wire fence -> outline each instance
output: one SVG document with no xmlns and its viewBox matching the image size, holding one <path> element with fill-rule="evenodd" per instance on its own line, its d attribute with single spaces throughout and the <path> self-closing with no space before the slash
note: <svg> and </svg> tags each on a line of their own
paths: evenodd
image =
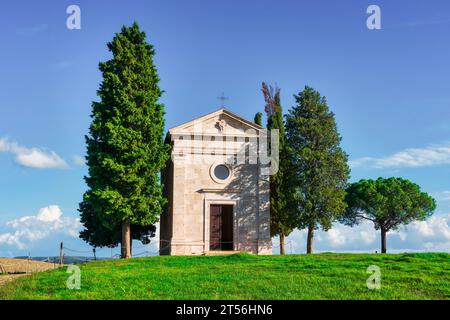
<svg viewBox="0 0 450 320">
<path fill-rule="evenodd" d="M 201 253 L 206 254 L 209 252 L 221 251 L 246 252 L 251 251 L 251 247 L 261 246 L 259 247 L 267 246 L 267 243 L 263 241 L 248 241 L 239 243 L 236 248 L 233 248 L 233 241 L 219 241 L 215 242 L 216 249 L 211 248 L 211 242 L 200 241 L 178 242 L 173 243 L 172 241 L 160 239 L 158 247 L 154 244 L 150 245 L 144 245 L 132 246 L 131 257 L 139 257 L 154 256 L 169 253 L 172 246 L 177 245 L 196 247 L 203 247 L 204 249 Z M 91 250 L 76 250 L 64 246 L 63 248 L 64 252 L 63 257 L 67 262 L 67 258 L 72 258 L 78 262 L 87 262 L 95 260 L 106 260 L 117 259 L 121 257 L 121 247 L 119 246 L 112 248 L 94 248 Z M 285 242 L 285 254 L 294 254 L 295 242 L 290 240 Z M 279 242 L 271 243 L 270 241 L 269 247 L 278 249 L 280 244 Z M 105 250 L 110 250 L 110 254 L 108 257 L 104 254 Z M 73 254 L 83 254 L 86 256 L 76 256 Z M 119 250 L 119 252 L 114 254 L 112 250 Z M 97 256 L 100 250 L 103 255 Z"/>
<path fill-rule="evenodd" d="M 50 257 L 44 258 L 35 258 L 37 257 L 32 258 L 30 253 L 28 256 L 24 256 L 5 258 L 0 258 L 0 275 L 13 275 L 30 274 L 35 272 L 48 270 L 57 268 L 59 265 L 56 259 Z"/>
<path fill-rule="evenodd" d="M 118 246 L 115 247 L 93 248 L 90 250 L 83 250 L 73 249 L 64 245 L 61 246 L 60 260 L 60 264 L 66 264 L 75 263 L 73 264 L 86 263 L 91 261 L 100 260 L 108 260 L 117 259 L 121 257 L 121 252 L 113 252 L 117 250 L 121 251 L 122 247 Z M 161 248 L 156 247 L 153 243 L 152 244 L 132 246 L 131 249 L 131 257 L 133 258 L 150 256 L 154 256 L 158 255 L 170 245 L 167 245 Z"/>
<path fill-rule="evenodd" d="M 95 248 L 83 250 L 71 248 L 61 243 L 59 255 L 46 257 L 32 257 L 31 253 L 11 259 L 17 259 L 16 267 L 5 266 L 5 262 L 0 261 L 0 274 L 13 273 L 33 273 L 36 269 L 49 268 L 56 268 L 62 265 L 73 264 L 82 264 L 97 260 L 111 260 L 121 258 L 121 246 L 111 247 Z M 170 253 L 172 245 L 180 245 L 196 247 L 204 247 L 200 253 L 207 254 L 210 252 L 221 251 L 243 252 L 250 251 L 249 248 L 262 245 L 260 241 L 248 241 L 244 243 L 240 243 L 235 249 L 232 244 L 231 249 L 228 245 L 234 242 L 216 242 L 217 249 L 213 250 L 210 246 L 210 242 L 199 241 L 181 242 L 172 243 L 172 241 L 161 239 L 159 242 L 132 246 L 131 257 L 135 258 L 155 256 Z M 295 242 L 291 241 L 285 241 L 285 254 L 294 254 Z M 270 242 L 270 247 L 277 250 L 280 244 L 279 242 Z M 35 264 L 33 261 L 48 264 L 49 266 Z M 227 245 L 225 250 L 221 245 Z"/>
</svg>

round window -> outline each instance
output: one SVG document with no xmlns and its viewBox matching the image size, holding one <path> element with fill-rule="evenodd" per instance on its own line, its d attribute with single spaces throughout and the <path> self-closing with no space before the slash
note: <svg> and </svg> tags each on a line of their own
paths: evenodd
<svg viewBox="0 0 450 320">
<path fill-rule="evenodd" d="M 217 165 L 214 169 L 214 173 L 215 177 L 221 180 L 225 180 L 229 178 L 230 174 L 230 172 L 229 168 L 225 165 Z"/>
</svg>

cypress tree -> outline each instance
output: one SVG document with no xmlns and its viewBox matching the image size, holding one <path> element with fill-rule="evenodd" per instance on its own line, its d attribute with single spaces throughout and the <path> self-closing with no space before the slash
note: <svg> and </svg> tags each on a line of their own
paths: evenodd
<svg viewBox="0 0 450 320">
<path fill-rule="evenodd" d="M 270 177 L 270 228 L 272 237 L 279 235 L 280 245 L 280 254 L 285 254 L 285 238 L 293 231 L 295 222 L 293 212 L 288 205 L 289 189 L 288 175 L 286 170 L 288 162 L 285 145 L 285 133 L 282 109 L 280 98 L 280 90 L 278 87 L 274 88 L 263 82 L 262 86 L 262 90 L 266 104 L 265 109 L 267 116 L 267 130 L 279 129 L 279 165 L 278 172 Z"/>
<path fill-rule="evenodd" d="M 98 94 L 100 101 L 92 103 L 91 123 L 88 136 L 86 136 L 88 174 L 85 178 L 88 188 L 80 205 L 81 219 L 86 229 L 80 235 L 91 239 L 95 242 L 108 234 L 114 239 L 113 232 L 122 229 L 121 244 L 121 258 L 130 258 L 131 251 L 132 226 L 149 230 L 158 219 L 166 202 L 162 194 L 162 188 L 159 175 L 168 157 L 167 146 L 163 142 L 164 120 L 164 105 L 158 102 L 162 92 L 158 86 L 159 78 L 152 59 L 155 53 L 152 45 L 147 43 L 145 33 L 140 30 L 138 24 L 134 23 L 131 27 L 124 26 L 107 46 L 112 55 L 112 59 L 98 64 L 103 77 Z"/>
<path fill-rule="evenodd" d="M 308 228 L 307 245 L 307 253 L 312 253 L 314 231 L 320 227 L 325 230 L 329 230 L 332 226 L 332 222 L 341 216 L 346 209 L 345 198 L 347 182 L 349 175 L 349 168 L 347 162 L 347 156 L 340 146 L 341 138 L 338 132 L 334 116 L 329 110 L 326 100 L 321 94 L 308 86 L 303 91 L 294 96 L 297 104 L 291 109 L 286 117 L 286 135 L 290 165 L 289 175 L 294 189 L 292 193 L 293 204 L 296 211 L 297 221 L 296 225 L 300 229 Z"/>
</svg>

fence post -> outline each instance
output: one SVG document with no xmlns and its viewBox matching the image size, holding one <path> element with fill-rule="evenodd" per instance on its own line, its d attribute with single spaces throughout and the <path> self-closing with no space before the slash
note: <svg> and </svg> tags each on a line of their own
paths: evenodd
<svg viewBox="0 0 450 320">
<path fill-rule="evenodd" d="M 30 262 L 31 256 L 30 252 L 28 252 L 27 267 L 26 274 L 29 274 L 30 272 Z"/>
<path fill-rule="evenodd" d="M 61 240 L 60 247 L 60 259 L 59 263 L 61 267 L 63 264 L 64 255 L 63 254 L 63 243 Z"/>
</svg>

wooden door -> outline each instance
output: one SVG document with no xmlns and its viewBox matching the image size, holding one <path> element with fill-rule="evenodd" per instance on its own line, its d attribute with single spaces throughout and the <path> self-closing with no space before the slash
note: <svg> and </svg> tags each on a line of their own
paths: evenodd
<svg viewBox="0 0 450 320">
<path fill-rule="evenodd" d="M 221 242 L 222 220 L 222 206 L 220 205 L 211 205 L 210 210 L 210 250 L 220 250 L 221 248 Z"/>
<path fill-rule="evenodd" d="M 223 205 L 222 207 L 221 218 L 221 250 L 233 250 L 233 206 L 231 205 Z"/>
</svg>

